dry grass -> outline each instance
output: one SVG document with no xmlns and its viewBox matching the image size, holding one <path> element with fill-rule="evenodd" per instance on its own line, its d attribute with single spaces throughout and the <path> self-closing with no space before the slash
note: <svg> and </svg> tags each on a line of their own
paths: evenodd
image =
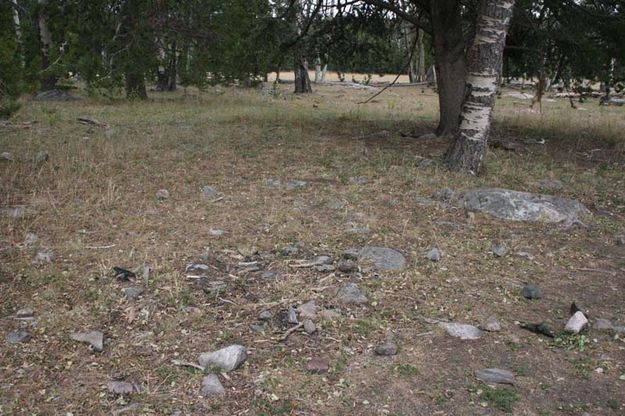
<svg viewBox="0 0 625 416">
<path fill-rule="evenodd" d="M 44 150 L 51 156 L 47 163 L 0 162 L 1 207 L 27 205 L 36 213 L 19 219 L 0 217 L 0 333 L 21 327 L 12 317 L 19 307 L 34 308 L 33 340 L 26 344 L 2 344 L 0 360 L 0 414 L 109 414 L 133 402 L 141 405 L 129 414 L 306 414 L 329 415 L 495 414 L 472 374 L 479 367 L 506 367 L 517 373 L 520 400 L 514 404 L 515 414 L 589 413 L 618 415 L 623 410 L 624 339 L 594 332 L 585 351 L 554 346 L 517 328 L 514 321 L 548 321 L 559 328 L 572 299 L 584 302 L 594 317 L 607 317 L 624 324 L 625 252 L 614 244 L 614 236 L 625 232 L 624 108 L 599 108 L 595 101 L 581 106 L 587 110 L 571 110 L 566 102 L 546 102 L 543 115 L 527 111 L 527 103 L 504 96 L 498 104 L 494 136 L 507 139 L 546 138 L 546 146 L 529 145 L 521 152 L 492 151 L 485 175 L 475 178 L 453 175 L 437 168 L 419 169 L 414 156 L 439 157 L 447 143 L 403 138 L 399 132 L 424 133 L 433 128 L 437 110 L 434 92 L 408 88 L 392 89 L 367 106 L 357 104 L 373 92 L 341 87 L 322 87 L 311 97 L 292 97 L 283 85 L 281 98 L 262 97 L 257 91 L 218 88 L 204 93 L 157 95 L 148 103 L 104 102 L 89 99 L 63 104 L 27 102 L 13 122 L 36 122 L 28 126 L 0 126 L 0 150 L 19 156 Z M 597 214 L 588 229 L 502 223 L 485 217 L 467 218 L 462 211 L 417 205 L 413 195 L 429 196 L 437 189 L 494 186 L 539 192 L 535 180 L 557 177 L 565 187 L 556 193 L 579 199 Z M 304 248 L 298 259 L 318 254 L 340 255 L 342 250 L 369 244 L 393 246 L 406 254 L 411 265 L 405 272 L 377 274 L 366 267 L 356 276 L 291 269 L 279 250 L 296 241 Z M 345 281 L 359 282 L 373 303 L 367 307 L 347 309 L 341 319 L 320 321 L 317 335 L 293 334 L 286 343 L 272 341 L 287 328 L 278 317 L 284 306 L 316 299 L 320 305 L 335 306 L 333 290 Z M 237 341 L 252 350 L 244 367 L 221 378 L 229 393 L 222 399 L 199 398 L 200 373 L 172 365 L 171 359 L 195 360 L 198 353 Z M 442 317 L 476 324 L 492 314 L 499 317 L 506 329 L 472 344 L 452 340 L 421 318 Z M 221 262 L 228 287 L 219 297 L 205 294 L 184 277 L 184 265 L 204 255 Z M 134 303 L 125 300 L 109 270 L 116 265 L 140 271 L 145 263 L 153 269 L 144 297 Z M 283 276 L 273 282 L 262 279 L 258 273 L 241 272 L 237 264 L 250 246 L 265 254 L 262 268 L 282 271 Z M 99 328 L 106 334 L 105 352 L 96 355 L 68 338 L 70 331 Z M 140 383 L 144 391 L 126 399 L 110 395 L 103 386 L 116 377 Z M 400 354 L 387 360 L 371 355 L 374 344 L 390 336 L 400 344 Z M 545 300 L 531 304 L 519 298 L 518 285 L 531 280 L 546 291 Z M 306 361 L 313 355 L 329 356 L 332 370 L 324 376 L 306 373 Z M 290 191 L 266 187 L 267 178 L 308 180 L 306 189 Z M 505 240 L 513 252 L 531 252 L 532 259 L 513 254 L 496 260 L 488 252 L 493 240 Z M 268 303 L 277 314 L 264 334 L 249 330 Z M 52 264 L 33 264 L 36 249 L 52 249 L 56 256 Z M 442 263 L 425 262 L 423 253 L 435 244 L 444 251 Z M 86 114 L 108 124 L 111 130 L 79 124 L 75 119 Z M 213 185 L 224 197 L 215 201 L 201 198 L 200 188 Z M 22 248 L 20 244 L 28 231 L 39 235 L 38 248 Z M 154 195 L 162 187 L 172 195 L 161 202 Z M 364 186 L 349 182 L 355 175 L 369 178 Z M 211 237 L 210 228 L 225 229 L 224 237 Z M 348 233 L 350 228 L 369 228 L 369 234 Z"/>
</svg>

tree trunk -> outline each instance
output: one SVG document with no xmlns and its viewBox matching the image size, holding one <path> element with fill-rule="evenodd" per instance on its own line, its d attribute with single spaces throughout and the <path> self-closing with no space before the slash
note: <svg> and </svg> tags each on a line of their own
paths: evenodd
<svg viewBox="0 0 625 416">
<path fill-rule="evenodd" d="M 41 47 L 42 69 L 41 90 L 45 91 L 55 89 L 57 77 L 50 73 L 50 51 L 52 47 L 52 35 L 49 28 L 48 23 L 49 18 L 47 8 L 48 0 L 39 0 L 39 9 L 38 22 Z"/>
<path fill-rule="evenodd" d="M 177 88 L 177 46 L 175 41 L 173 41 L 170 50 L 170 58 L 168 72 L 168 78 L 167 91 L 175 91 Z"/>
<path fill-rule="evenodd" d="M 445 161 L 450 170 L 466 172 L 476 175 L 480 172 L 487 149 L 487 143 L 496 96 L 503 60 L 503 53 L 507 31 L 513 12 L 515 0 L 483 0 L 480 7 L 473 44 L 468 55 L 468 74 L 466 84 L 466 93 L 462 108 L 458 131 L 455 136 L 455 140 L 446 153 Z"/>
<path fill-rule="evenodd" d="M 315 59 L 315 76 L 314 83 L 316 84 L 320 82 L 321 82 L 322 71 L 321 60 L 319 56 Z"/>
<path fill-rule="evenodd" d="M 435 63 L 439 101 L 439 124 L 435 132 L 439 136 L 454 136 L 458 129 L 458 124 L 464 93 L 466 73 L 465 42 L 463 31 L 463 25 L 460 2 L 453 0 L 433 0 L 430 2 L 435 58 Z"/>
<path fill-rule="evenodd" d="M 294 70 L 295 74 L 295 94 L 312 93 L 312 89 L 310 80 L 308 72 L 308 65 L 306 59 L 302 57 L 296 57 L 295 62 L 295 66 Z"/>
<path fill-rule="evenodd" d="M 418 30 L 417 47 L 417 51 L 418 55 L 416 58 L 416 63 L 417 69 L 416 74 L 417 78 L 417 82 L 424 82 L 426 78 L 425 61 L 424 38 L 424 33 L 423 29 L 419 28 Z"/>
</svg>

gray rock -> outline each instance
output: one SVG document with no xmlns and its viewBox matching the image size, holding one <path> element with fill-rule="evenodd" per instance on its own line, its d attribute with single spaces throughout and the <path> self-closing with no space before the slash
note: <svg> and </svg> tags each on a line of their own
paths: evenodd
<svg viewBox="0 0 625 416">
<path fill-rule="evenodd" d="M 359 255 L 360 251 L 355 249 L 349 249 L 344 251 L 343 250 L 342 256 L 344 259 L 349 260 L 358 260 Z"/>
<path fill-rule="evenodd" d="M 291 324 L 298 324 L 299 322 L 297 317 L 297 313 L 295 309 L 291 306 L 289 306 L 287 312 L 287 322 Z"/>
<path fill-rule="evenodd" d="M 169 191 L 165 189 L 161 189 L 156 192 L 156 198 L 159 199 L 163 200 L 164 199 L 168 199 L 170 196 Z"/>
<path fill-rule="evenodd" d="M 345 304 L 356 304 L 358 305 L 367 303 L 368 301 L 366 297 L 355 283 L 349 283 L 338 290 L 337 296 L 337 300 Z"/>
<path fill-rule="evenodd" d="M 586 317 L 581 311 L 576 311 L 570 318 L 567 323 L 565 327 L 565 331 L 575 334 L 577 334 L 586 327 L 588 323 L 588 319 Z"/>
<path fill-rule="evenodd" d="M 329 360 L 326 358 L 317 356 L 312 358 L 307 365 L 307 371 L 315 373 L 320 373 L 327 372 L 329 368 Z"/>
<path fill-rule="evenodd" d="M 247 359 L 247 349 L 240 345 L 232 345 L 210 353 L 203 353 L 200 355 L 198 360 L 200 365 L 205 369 L 211 366 L 218 367 L 228 372 L 236 369 Z"/>
<path fill-rule="evenodd" d="M 261 321 L 268 321 L 272 319 L 273 315 L 271 312 L 272 311 L 265 310 L 267 311 L 263 311 L 259 314 L 258 319 Z"/>
<path fill-rule="evenodd" d="M 250 325 L 250 329 L 255 332 L 258 333 L 262 333 L 266 330 L 266 326 L 264 322 L 260 324 L 254 324 Z"/>
<path fill-rule="evenodd" d="M 482 335 L 482 331 L 476 327 L 472 325 L 465 324 L 452 322 L 451 323 L 445 322 L 440 322 L 439 325 L 445 329 L 449 335 L 458 338 L 462 340 L 474 340 L 479 339 Z"/>
<path fill-rule="evenodd" d="M 543 190 L 548 191 L 558 191 L 563 189 L 563 184 L 561 181 L 553 179 L 542 179 L 532 184 Z"/>
<path fill-rule="evenodd" d="M 121 381 L 112 381 L 107 384 L 107 389 L 110 393 L 114 394 L 123 395 L 131 394 L 139 391 L 140 389 L 135 384 L 127 382 Z"/>
<path fill-rule="evenodd" d="M 331 272 L 335 270 L 337 268 L 333 265 L 329 264 L 325 264 L 321 265 L 315 266 L 315 270 L 319 272 Z"/>
<path fill-rule="evenodd" d="M 21 308 L 23 309 L 19 309 L 16 313 L 16 318 L 21 319 L 28 318 L 32 318 L 34 314 L 34 313 L 33 309 L 29 308 Z"/>
<path fill-rule="evenodd" d="M 592 328 L 599 330 L 612 330 L 614 327 L 614 325 L 610 320 L 601 318 L 596 318 Z"/>
<path fill-rule="evenodd" d="M 53 252 L 49 250 L 45 251 L 41 251 L 36 254 L 34 258 L 34 262 L 37 263 L 49 263 L 53 261 L 54 257 L 55 257 Z"/>
<path fill-rule="evenodd" d="M 295 244 L 289 244 L 283 248 L 281 252 L 285 255 L 288 256 L 293 256 L 299 254 L 300 250 L 300 249 L 299 245 Z"/>
<path fill-rule="evenodd" d="M 266 186 L 270 188 L 280 188 L 282 185 L 282 183 L 280 179 L 270 178 L 266 180 Z"/>
<path fill-rule="evenodd" d="M 346 273 L 351 273 L 358 270 L 358 268 L 356 264 L 353 260 L 341 260 L 338 265 L 338 268 L 341 272 Z"/>
<path fill-rule="evenodd" d="M 215 237 L 220 237 L 224 235 L 225 233 L 225 231 L 220 229 L 216 229 L 210 228 L 209 231 L 209 235 Z"/>
<path fill-rule="evenodd" d="M 309 319 L 313 320 L 316 319 L 317 315 L 317 306 L 315 301 L 311 299 L 311 301 L 305 303 L 301 305 L 297 308 L 297 312 L 299 313 L 300 318 L 305 319 Z"/>
<path fill-rule="evenodd" d="M 8 152 L 2 152 L 0 155 L 0 161 L 12 161 L 14 160 L 12 154 Z"/>
<path fill-rule="evenodd" d="M 104 336 L 102 332 L 98 331 L 91 331 L 89 332 L 75 332 L 70 335 L 70 338 L 75 341 L 85 343 L 91 346 L 95 352 L 103 352 L 103 344 Z"/>
<path fill-rule="evenodd" d="M 24 238 L 24 240 L 21 244 L 25 247 L 31 247 L 35 245 L 38 241 L 38 236 L 32 233 L 27 233 Z"/>
<path fill-rule="evenodd" d="M 139 298 L 144 292 L 143 288 L 139 286 L 137 286 L 133 287 L 123 288 L 122 290 L 125 296 L 130 300 L 135 300 Z"/>
<path fill-rule="evenodd" d="M 309 334 L 313 334 L 316 330 L 316 327 L 314 323 L 311 319 L 307 319 L 303 321 L 303 324 L 305 332 Z"/>
<path fill-rule="evenodd" d="M 225 394 L 225 389 L 219 379 L 217 375 L 213 374 L 209 374 L 202 379 L 201 389 L 200 392 L 202 396 L 207 397 L 217 395 L 221 395 Z"/>
<path fill-rule="evenodd" d="M 201 188 L 201 193 L 204 198 L 213 199 L 218 197 L 219 196 L 219 192 L 214 188 L 210 186 L 205 186 Z"/>
<path fill-rule="evenodd" d="M 522 289 L 522 296 L 526 298 L 527 299 L 534 300 L 541 299 L 543 298 L 543 294 L 541 290 L 541 289 L 534 285 L 530 284 L 525 286 Z"/>
<path fill-rule="evenodd" d="M 497 332 L 501 331 L 501 325 L 499 321 L 493 316 L 492 316 L 488 318 L 481 324 L 480 323 L 480 328 L 485 331 L 492 332 Z"/>
<path fill-rule="evenodd" d="M 331 265 L 333 261 L 331 257 L 326 255 L 319 255 L 321 256 L 317 256 L 312 259 L 312 263 L 318 266 L 327 265 Z"/>
<path fill-rule="evenodd" d="M 286 182 L 285 187 L 288 190 L 302 189 L 306 187 L 307 186 L 307 182 L 306 181 L 296 180 L 290 180 Z"/>
<path fill-rule="evenodd" d="M 368 183 L 368 178 L 361 176 L 356 176 L 354 177 L 350 177 L 349 180 L 350 183 L 356 185 L 363 185 Z"/>
<path fill-rule="evenodd" d="M 500 219 L 506 220 L 551 223 L 561 223 L 567 226 L 578 223 L 591 215 L 590 211 L 583 205 L 577 201 L 546 195 L 528 193 L 496 188 L 485 188 L 468 191 L 464 194 L 462 200 L 465 210 L 486 213 Z"/>
<path fill-rule="evenodd" d="M 507 370 L 500 369 L 496 368 L 487 368 L 475 371 L 476 378 L 483 381 L 487 383 L 504 384 L 515 385 L 516 383 L 513 373 Z"/>
<path fill-rule="evenodd" d="M 359 253 L 358 257 L 372 262 L 377 270 L 383 270 L 394 271 L 403 270 L 406 266 L 407 261 L 403 254 L 396 250 L 390 248 L 382 247 L 369 246 L 361 249 Z"/>
<path fill-rule="evenodd" d="M 508 253 L 508 249 L 505 243 L 501 243 L 497 242 L 492 244 L 492 249 L 491 247 L 492 252 L 495 257 L 503 257 Z"/>
<path fill-rule="evenodd" d="M 29 342 L 32 338 L 31 334 L 29 332 L 21 330 L 16 331 L 8 332 L 4 339 L 9 343 L 24 343 Z"/>
<path fill-rule="evenodd" d="M 397 346 L 394 342 L 388 340 L 378 345 L 375 349 L 375 354 L 381 356 L 389 356 L 396 355 L 398 351 L 398 347 Z"/>
<path fill-rule="evenodd" d="M 450 202 L 453 198 L 455 196 L 455 192 L 452 190 L 448 188 L 445 188 L 438 190 L 433 193 L 431 198 L 437 201 L 444 202 Z"/>
<path fill-rule="evenodd" d="M 431 261 L 436 262 L 440 261 L 442 257 L 442 253 L 440 251 L 437 247 L 433 247 L 427 254 L 426 257 Z"/>
</svg>

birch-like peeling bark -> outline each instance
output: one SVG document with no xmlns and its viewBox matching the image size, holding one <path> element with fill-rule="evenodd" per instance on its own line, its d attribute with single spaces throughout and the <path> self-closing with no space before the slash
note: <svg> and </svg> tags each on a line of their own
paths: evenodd
<svg viewBox="0 0 625 416">
<path fill-rule="evenodd" d="M 450 170 L 467 172 L 476 175 L 480 172 L 488 147 L 487 143 L 503 59 L 503 53 L 507 31 L 513 12 L 515 0 L 483 0 L 476 27 L 476 34 L 468 56 L 468 70 L 465 96 L 460 117 L 459 128 L 454 140 L 445 157 L 445 161 Z"/>
</svg>

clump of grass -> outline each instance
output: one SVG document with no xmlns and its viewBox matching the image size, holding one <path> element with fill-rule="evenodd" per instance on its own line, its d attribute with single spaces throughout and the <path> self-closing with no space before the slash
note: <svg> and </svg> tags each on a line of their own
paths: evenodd
<svg viewBox="0 0 625 416">
<path fill-rule="evenodd" d="M 490 405 L 507 413 L 511 413 L 514 403 L 520 399 L 520 395 L 516 389 L 511 387 L 493 388 L 489 386 L 485 386 L 482 390 L 481 397 L 485 401 Z"/>
</svg>

